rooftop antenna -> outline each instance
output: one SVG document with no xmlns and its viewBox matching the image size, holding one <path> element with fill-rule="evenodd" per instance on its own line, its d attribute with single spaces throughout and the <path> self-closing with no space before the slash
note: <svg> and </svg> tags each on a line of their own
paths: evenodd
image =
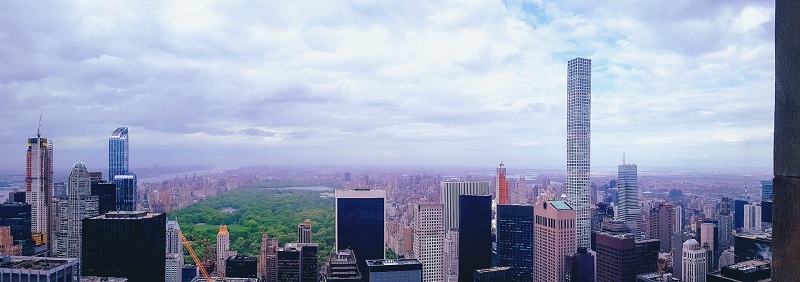
<svg viewBox="0 0 800 282">
<path fill-rule="evenodd" d="M 626 164 L 625 159 L 625 153 L 623 153 L 623 165 L 625 165 Z"/>
<path fill-rule="evenodd" d="M 40 117 L 37 129 L 37 138 L 40 138 L 40 131 L 42 116 L 42 114 L 40 114 Z"/>
</svg>

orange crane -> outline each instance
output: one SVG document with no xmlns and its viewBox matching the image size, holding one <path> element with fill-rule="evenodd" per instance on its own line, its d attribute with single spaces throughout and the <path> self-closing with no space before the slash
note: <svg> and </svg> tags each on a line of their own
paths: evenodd
<svg viewBox="0 0 800 282">
<path fill-rule="evenodd" d="M 208 274 L 203 266 L 203 265 L 195 253 L 191 246 L 189 242 L 179 230 L 178 234 L 181 239 L 183 244 L 189 252 L 192 257 L 194 260 L 198 268 L 206 280 L 208 282 L 213 282 L 213 281 Z"/>
<path fill-rule="evenodd" d="M 670 252 L 666 257 L 663 263 L 658 263 L 658 273 L 663 274 L 668 262 L 669 262 L 672 256 L 672 252 Z"/>
</svg>

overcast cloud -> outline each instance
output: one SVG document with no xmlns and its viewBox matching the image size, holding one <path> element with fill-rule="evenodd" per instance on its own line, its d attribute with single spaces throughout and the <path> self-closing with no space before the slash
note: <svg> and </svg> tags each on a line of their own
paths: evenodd
<svg viewBox="0 0 800 282">
<path fill-rule="evenodd" d="M 43 114 L 42 135 L 54 141 L 56 171 L 66 171 L 75 161 L 82 160 L 93 170 L 107 169 L 107 137 L 117 126 L 129 126 L 132 166 L 215 163 L 219 166 L 332 164 L 337 165 L 434 165 L 493 166 L 489 161 L 503 161 L 511 168 L 564 167 L 566 131 L 566 61 L 577 56 L 593 59 L 592 165 L 610 167 L 620 163 L 623 152 L 642 169 L 655 166 L 732 167 L 771 167 L 774 89 L 774 9 L 772 1 L 606 1 L 269 1 L 180 1 L 2 1 L 0 23 L 0 169 L 24 173 L 26 138 L 35 135 L 39 114 Z"/>
</svg>

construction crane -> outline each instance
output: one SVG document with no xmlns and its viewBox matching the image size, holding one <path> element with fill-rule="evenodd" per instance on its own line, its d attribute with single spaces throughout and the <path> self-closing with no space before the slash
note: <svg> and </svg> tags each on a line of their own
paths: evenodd
<svg viewBox="0 0 800 282">
<path fill-rule="evenodd" d="M 504 166 L 503 161 L 501 161 L 498 163 L 494 161 L 489 161 L 492 163 L 499 165 L 501 167 L 503 167 Z"/>
<path fill-rule="evenodd" d="M 663 262 L 664 263 L 658 263 L 658 273 L 662 275 L 666 267 L 672 256 L 672 252 L 668 253 L 668 254 Z"/>
<path fill-rule="evenodd" d="M 206 282 L 213 282 L 213 281 L 206 271 L 201 262 L 192 248 L 189 242 L 179 230 L 178 234 L 181 239 L 183 244 L 189 252 L 192 257 L 194 260 L 198 268 L 206 280 Z"/>
</svg>

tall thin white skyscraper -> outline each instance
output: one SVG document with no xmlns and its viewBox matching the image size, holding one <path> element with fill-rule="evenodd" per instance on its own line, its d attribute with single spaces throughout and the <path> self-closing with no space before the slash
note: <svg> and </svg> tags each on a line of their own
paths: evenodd
<svg viewBox="0 0 800 282">
<path fill-rule="evenodd" d="M 641 220 L 641 214 L 639 205 L 637 165 L 633 164 L 626 164 L 623 157 L 623 164 L 618 166 L 618 179 L 617 183 L 618 187 L 618 216 L 617 220 L 623 221 L 633 230 L 635 235 L 639 233 L 639 223 Z"/>
<path fill-rule="evenodd" d="M 443 263 L 444 259 L 443 249 L 443 244 L 445 236 L 443 222 L 443 204 L 437 203 L 420 203 L 415 205 L 413 215 L 414 236 L 413 237 L 413 252 L 415 256 L 422 264 L 422 282 L 439 282 L 444 281 Z"/>
<path fill-rule="evenodd" d="M 590 151 L 591 77 L 591 60 L 584 58 L 576 58 L 568 61 L 567 102 L 567 181 L 566 185 L 567 195 L 567 201 L 576 211 L 576 226 L 577 246 L 590 248 L 591 217 L 590 202 Z"/>
<path fill-rule="evenodd" d="M 183 247 L 182 242 L 179 236 L 181 230 L 176 218 L 175 221 L 168 220 L 166 224 L 166 247 L 165 282 L 180 282 L 182 279 L 182 268 L 184 264 Z"/>
<path fill-rule="evenodd" d="M 31 204 L 31 232 L 37 234 L 48 234 L 50 239 L 55 238 L 49 232 L 55 232 L 57 228 L 51 228 L 51 223 L 48 219 L 50 212 L 53 187 L 53 143 L 44 137 L 42 139 L 37 129 L 37 137 L 28 139 L 26 179 L 26 203 Z"/>
<path fill-rule="evenodd" d="M 680 234 L 683 230 L 684 223 L 683 210 L 683 206 L 679 204 L 677 205 L 676 205 L 674 210 L 675 214 L 674 219 L 675 217 L 675 223 L 673 227 L 673 232 L 676 234 Z"/>
</svg>

